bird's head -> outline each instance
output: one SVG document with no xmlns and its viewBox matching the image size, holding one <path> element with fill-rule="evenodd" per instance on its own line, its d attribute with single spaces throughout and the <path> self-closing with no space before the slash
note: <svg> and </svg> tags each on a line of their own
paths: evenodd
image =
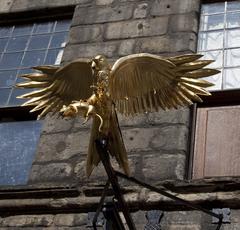
<svg viewBox="0 0 240 230">
<path fill-rule="evenodd" d="M 97 55 L 96 57 L 92 59 L 92 68 L 95 70 L 103 70 L 109 67 L 106 57 L 102 55 Z"/>
</svg>

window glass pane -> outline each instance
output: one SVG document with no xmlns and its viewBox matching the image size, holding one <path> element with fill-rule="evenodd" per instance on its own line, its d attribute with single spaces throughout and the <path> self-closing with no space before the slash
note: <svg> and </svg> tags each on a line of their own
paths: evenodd
<svg viewBox="0 0 240 230">
<path fill-rule="evenodd" d="M 208 81 L 214 84 L 215 85 L 207 88 L 207 89 L 211 91 L 220 90 L 221 90 L 222 86 L 222 70 L 220 69 L 221 72 L 218 74 L 205 78 Z"/>
<path fill-rule="evenodd" d="M 215 60 L 214 62 L 207 66 L 207 68 L 222 68 L 223 64 L 223 54 L 222 50 L 219 50 L 215 51 L 211 51 L 205 52 L 201 52 L 202 55 L 204 55 L 202 59 L 209 60 Z"/>
<path fill-rule="evenodd" d="M 11 27 L 1 27 L 0 30 L 0 37 L 9 37 L 11 34 L 13 29 L 12 25 Z"/>
<path fill-rule="evenodd" d="M 208 30 L 212 30 L 223 29 L 224 27 L 224 14 L 220 14 L 222 15 L 206 15 L 201 17 L 201 23 L 200 30 L 204 30 L 204 31 Z"/>
<path fill-rule="evenodd" d="M 44 33 L 48 33 L 52 32 L 54 26 L 54 22 L 47 22 L 43 23 L 35 24 L 33 32 L 35 34 Z"/>
<path fill-rule="evenodd" d="M 236 66 L 240 66 L 240 49 L 228 49 L 230 50 L 226 50 L 225 53 L 225 66 L 230 67 Z"/>
<path fill-rule="evenodd" d="M 14 36 L 24 35 L 28 35 L 31 34 L 32 29 L 32 25 L 30 24 L 26 25 L 20 25 L 15 27 L 12 34 Z"/>
<path fill-rule="evenodd" d="M 235 30 L 230 30 L 226 31 L 226 42 L 225 46 L 228 48 L 235 47 L 240 47 L 240 29 L 233 29 Z"/>
<path fill-rule="evenodd" d="M 224 89 L 240 88 L 240 68 L 232 68 L 228 69 L 225 69 L 224 72 L 224 76 L 225 80 Z"/>
<path fill-rule="evenodd" d="M 233 11 L 240 10 L 240 2 L 236 1 L 237 2 L 232 1 L 228 1 L 230 2 L 227 2 L 227 11 Z"/>
<path fill-rule="evenodd" d="M 16 69 L 20 64 L 22 59 L 23 53 L 21 52 L 17 52 L 19 53 L 6 53 L 4 54 L 2 59 L 0 63 L 0 69 Z"/>
<path fill-rule="evenodd" d="M 202 7 L 202 14 L 206 14 L 219 13 L 223 13 L 225 8 L 225 4 L 224 2 L 222 3 L 207 4 L 203 4 Z"/>
<path fill-rule="evenodd" d="M 10 39 L 6 50 L 7 52 L 10 51 L 20 51 L 25 50 L 29 37 L 30 36 L 22 36 L 18 37 L 14 37 Z"/>
<path fill-rule="evenodd" d="M 68 20 L 60 20 L 62 21 L 58 21 L 56 25 L 55 31 L 69 31 L 70 25 L 70 21 Z"/>
<path fill-rule="evenodd" d="M 17 96 L 22 95 L 26 93 L 28 93 L 32 91 L 31 89 L 24 89 L 17 88 L 13 89 L 13 90 L 10 96 L 10 98 L 8 104 L 8 105 L 13 106 L 19 105 L 25 102 L 26 101 L 28 100 L 26 99 L 20 99 L 16 98 Z"/>
<path fill-rule="evenodd" d="M 10 87 L 14 85 L 15 83 L 17 71 L 16 70 L 14 71 L 1 71 L 0 74 L 0 87 Z"/>
<path fill-rule="evenodd" d="M 17 83 L 24 81 L 25 81 L 27 80 L 19 76 L 30 73 L 36 72 L 38 71 L 28 68 L 30 69 L 26 68 L 26 69 L 22 69 L 18 71 L 17 75 L 16 82 Z"/>
<path fill-rule="evenodd" d="M 230 13 L 226 15 L 226 24 L 227 28 L 229 28 L 240 27 L 240 12 L 236 13 Z"/>
<path fill-rule="evenodd" d="M 11 91 L 11 89 L 0 88 L 0 96 L 1 94 L 0 99 L 0 106 L 2 106 L 2 107 L 6 105 L 9 95 Z"/>
<path fill-rule="evenodd" d="M 30 41 L 30 43 L 28 47 L 28 50 L 35 49 L 40 49 L 47 48 L 48 46 L 51 35 L 45 34 L 46 35 L 42 35 L 32 36 L 32 37 Z"/>
<path fill-rule="evenodd" d="M 37 66 L 43 64 L 44 59 L 46 50 L 41 51 L 37 50 L 35 51 L 30 51 L 26 52 L 21 65 L 25 67 L 30 67 Z"/>
<path fill-rule="evenodd" d="M 9 185 L 26 184 L 33 159 L 37 143 L 40 135 L 41 125 L 41 121 L 25 121 L 23 122 L 18 122 L 0 123 L 0 133 L 5 135 L 0 135 L 0 154 L 1 158 L 0 165 L 0 185 Z"/>
<path fill-rule="evenodd" d="M 57 65 L 60 64 L 62 58 L 63 52 L 63 50 L 61 49 L 52 49 L 54 50 L 49 50 L 47 56 L 46 61 L 45 59 L 45 64 L 53 64 Z"/>
<path fill-rule="evenodd" d="M 222 48 L 223 44 L 223 33 L 221 32 L 203 32 L 199 34 L 199 38 L 198 49 L 201 51 L 208 50 L 212 50 Z"/>
<path fill-rule="evenodd" d="M 63 33 L 58 33 L 54 34 L 52 39 L 51 41 L 50 48 L 65 47 L 68 35 L 68 33 L 66 32 L 61 32 Z"/>
<path fill-rule="evenodd" d="M 0 52 L 3 52 L 6 46 L 8 39 L 9 38 L 2 38 L 4 39 L 0 39 Z"/>
</svg>

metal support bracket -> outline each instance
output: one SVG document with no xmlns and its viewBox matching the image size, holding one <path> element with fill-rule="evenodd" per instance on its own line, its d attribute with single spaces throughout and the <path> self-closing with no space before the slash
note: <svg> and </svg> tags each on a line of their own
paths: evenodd
<svg viewBox="0 0 240 230">
<path fill-rule="evenodd" d="M 131 216 L 127 205 L 124 199 L 120 186 L 118 182 L 118 177 L 123 178 L 134 183 L 144 187 L 150 190 L 172 199 L 181 204 L 203 212 L 217 219 L 218 220 L 217 225 L 218 223 L 216 230 L 220 230 L 223 222 L 223 213 L 215 213 L 200 206 L 192 203 L 186 200 L 180 198 L 164 190 L 165 189 L 155 187 L 149 184 L 143 182 L 133 177 L 130 177 L 120 172 L 116 171 L 112 168 L 111 163 L 109 157 L 108 141 L 105 139 L 97 139 L 95 142 L 98 153 L 102 163 L 108 176 L 108 181 L 105 186 L 100 202 L 100 203 L 93 221 L 92 221 L 95 226 L 92 226 L 96 229 L 97 218 L 99 214 L 106 195 L 106 191 L 111 183 L 114 194 L 114 198 L 118 201 L 116 206 L 114 202 L 109 205 L 105 205 L 105 217 L 112 215 L 109 220 L 113 218 L 117 221 L 114 221 L 114 226 L 118 226 L 118 228 L 109 228 L 112 230 L 118 229 L 121 230 L 125 228 L 120 217 L 118 213 L 120 211 L 122 212 L 125 219 L 127 225 L 130 230 L 136 230 L 134 223 Z M 151 225 L 146 225 L 145 230 L 152 229 L 161 230 L 158 220 L 157 222 L 155 217 L 155 228 L 151 228 L 150 229 Z M 162 216 L 161 214 L 159 220 L 161 220 Z"/>
<path fill-rule="evenodd" d="M 144 228 L 144 230 L 161 230 L 160 222 L 164 214 L 163 211 L 157 210 L 151 210 L 146 213 L 146 217 L 148 221 L 148 222 Z"/>
<path fill-rule="evenodd" d="M 212 212 L 218 215 L 222 215 L 223 219 L 222 217 L 222 223 L 226 224 L 227 223 L 231 223 L 230 219 L 230 215 L 231 213 L 230 208 L 215 208 L 211 210 L 213 211 Z M 219 223 L 219 219 L 214 217 L 212 217 L 212 222 L 213 224 L 217 224 Z"/>
</svg>

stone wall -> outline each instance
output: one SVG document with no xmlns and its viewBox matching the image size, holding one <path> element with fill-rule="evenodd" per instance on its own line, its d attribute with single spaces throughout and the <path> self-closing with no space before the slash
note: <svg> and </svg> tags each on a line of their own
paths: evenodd
<svg viewBox="0 0 240 230">
<path fill-rule="evenodd" d="M 73 17 L 68 43 L 64 51 L 63 64 L 79 57 L 92 57 L 98 54 L 105 54 L 111 62 L 124 55 L 141 52 L 147 52 L 167 56 L 196 52 L 198 23 L 200 0 L 77 0 L 52 1 L 40 0 L 1 0 L 0 20 L 6 15 L 31 11 L 45 10 L 46 14 L 51 9 L 60 8 L 64 13 L 64 7 L 76 6 Z M 34 162 L 31 171 L 28 185 L 22 193 L 15 192 L 15 199 L 3 196 L 0 188 L 0 229 L 85 229 L 89 224 L 89 212 L 94 212 L 99 201 L 99 196 L 106 177 L 102 166 L 98 167 L 90 178 L 86 178 L 85 171 L 86 154 L 91 124 L 82 125 L 82 118 L 66 120 L 46 117 Z M 120 124 L 128 152 L 132 176 L 155 185 L 169 185 L 168 180 L 181 180 L 185 178 L 189 150 L 188 146 L 190 123 L 190 111 L 186 108 L 177 110 L 145 114 L 128 119 L 119 115 Z M 216 225 L 212 225 L 211 217 L 197 211 L 180 211 L 182 207 L 176 207 L 176 203 L 156 194 L 125 183 L 120 181 L 125 187 L 125 197 L 132 211 L 132 215 L 138 229 L 143 229 L 147 222 L 145 210 L 154 209 L 168 210 L 164 213 L 161 224 L 163 229 L 176 230 L 209 230 L 216 229 Z M 226 191 L 222 193 L 218 190 L 204 186 L 205 190 L 201 194 L 196 194 L 196 184 L 193 191 L 186 194 L 185 189 L 175 192 L 181 197 L 211 209 L 213 207 L 231 207 L 231 224 L 225 224 L 222 229 L 229 230 L 239 230 L 239 192 Z M 66 189 L 74 185 L 78 195 L 71 197 L 64 195 L 60 198 L 50 193 L 43 197 L 41 192 L 57 186 Z M 225 180 L 218 186 L 224 190 L 225 186 Z M 27 190 L 34 194 L 38 197 L 28 196 Z M 5 193 L 11 193 L 11 189 Z"/>
</svg>

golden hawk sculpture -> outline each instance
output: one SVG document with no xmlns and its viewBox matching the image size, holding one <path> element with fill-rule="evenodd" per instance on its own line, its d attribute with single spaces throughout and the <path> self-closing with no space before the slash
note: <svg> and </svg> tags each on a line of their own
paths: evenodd
<svg viewBox="0 0 240 230">
<path fill-rule="evenodd" d="M 17 87 L 30 88 L 38 88 L 37 90 L 18 97 L 30 99 L 22 105 L 25 106 L 36 106 L 30 111 L 42 110 L 38 118 L 44 117 L 50 111 L 54 114 L 59 112 L 64 116 L 72 116 L 81 115 L 85 117 L 85 123 L 92 116 L 93 122 L 91 131 L 86 170 L 89 177 L 94 167 L 98 165 L 100 159 L 96 149 L 95 142 L 96 138 L 107 138 L 109 152 L 115 156 L 119 164 L 123 169 L 125 173 L 129 175 L 129 168 L 127 155 L 116 115 L 116 111 L 126 116 L 149 112 L 174 108 L 181 106 L 189 106 L 195 101 L 200 102 L 203 100 L 197 95 L 211 95 L 205 88 L 214 85 L 201 78 L 216 74 L 220 71 L 204 67 L 211 63 L 211 60 L 199 60 L 203 55 L 193 54 L 171 57 L 162 57 L 155 55 L 144 53 L 139 53 L 126 56 L 119 59 L 111 66 L 103 55 L 99 55 L 92 59 L 77 59 L 62 67 L 52 66 L 38 66 L 33 68 L 41 72 L 32 73 L 20 76 L 27 79 L 29 81 L 17 84 Z"/>
</svg>

